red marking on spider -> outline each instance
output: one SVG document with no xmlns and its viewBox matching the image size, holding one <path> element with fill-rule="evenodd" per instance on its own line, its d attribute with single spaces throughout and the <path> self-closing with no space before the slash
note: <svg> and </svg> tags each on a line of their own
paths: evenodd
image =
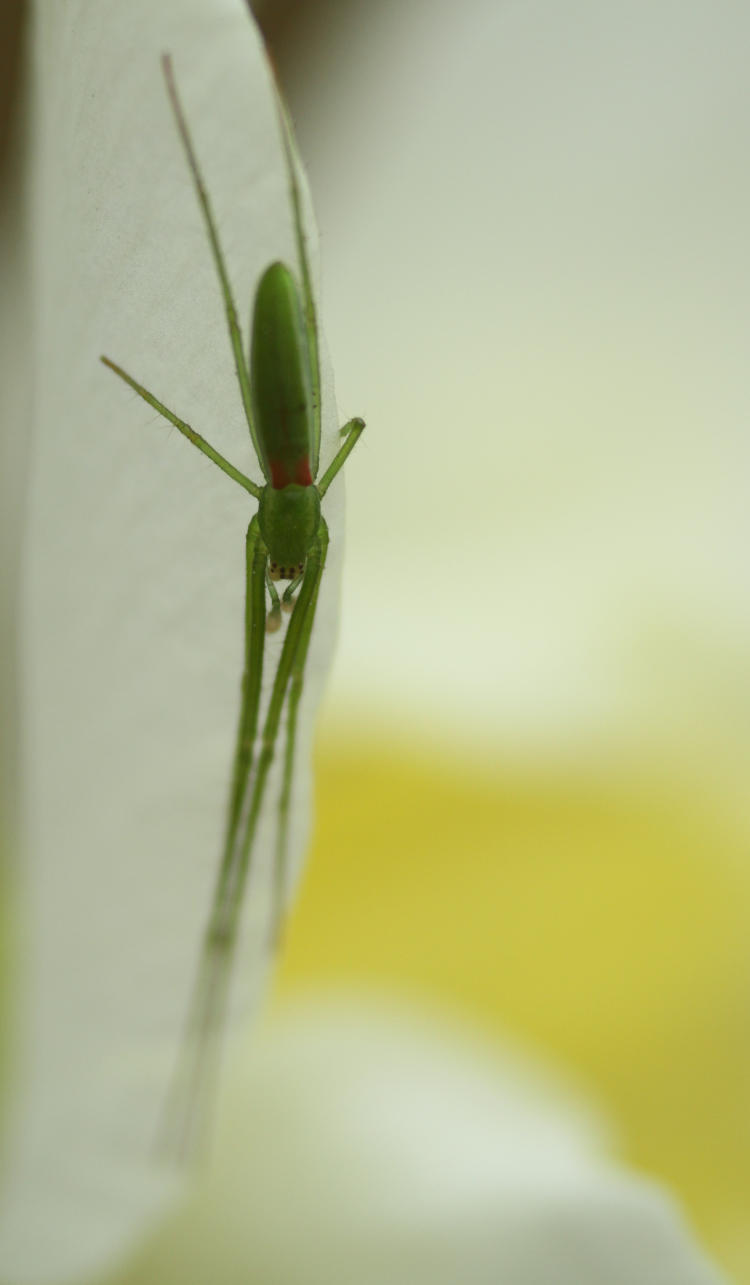
<svg viewBox="0 0 750 1285">
<path fill-rule="evenodd" d="M 313 480 L 311 475 L 309 458 L 305 456 L 297 460 L 291 473 L 285 461 L 277 460 L 270 460 L 269 464 L 271 476 L 271 485 L 273 489 L 281 489 L 293 483 L 304 487 L 313 485 Z"/>
</svg>

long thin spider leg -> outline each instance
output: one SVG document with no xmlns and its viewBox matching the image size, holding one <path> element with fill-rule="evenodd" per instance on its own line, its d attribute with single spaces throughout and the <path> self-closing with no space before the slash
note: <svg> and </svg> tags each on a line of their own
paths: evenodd
<svg viewBox="0 0 750 1285">
<path fill-rule="evenodd" d="M 328 538 L 324 522 L 321 532 L 308 557 L 307 575 L 286 634 L 270 698 L 251 791 L 247 781 L 243 789 L 241 811 L 232 852 L 219 880 L 206 931 L 188 1018 L 188 1027 L 174 1092 L 170 1097 L 166 1133 L 167 1147 L 181 1158 L 192 1153 L 205 1136 L 207 1109 L 213 1099 L 212 1089 L 218 1065 L 219 1039 L 223 1026 L 241 905 L 252 854 L 253 843 L 289 679 L 311 601 L 316 599 Z"/>
<path fill-rule="evenodd" d="M 215 219 L 177 90 L 170 55 L 164 54 L 161 59 L 168 93 L 187 158 L 197 196 L 202 210 L 224 301 L 231 344 L 234 356 L 243 405 L 252 440 L 259 462 L 263 461 L 253 414 L 249 379 L 238 316 L 220 243 Z"/>
<path fill-rule="evenodd" d="M 316 312 L 303 222 L 301 198 L 293 142 L 293 132 L 287 108 L 275 79 L 274 82 L 289 184 L 297 252 L 303 297 L 303 309 L 310 362 L 311 387 L 313 411 L 313 437 L 311 466 L 312 476 L 316 477 L 319 461 L 321 430 L 321 395 L 319 350 Z"/>
<path fill-rule="evenodd" d="M 101 362 L 115 373 L 132 388 L 150 405 L 160 414 L 171 423 L 195 446 L 224 472 L 253 496 L 259 498 L 262 488 L 253 482 L 212 447 L 209 442 L 171 411 L 142 385 L 115 363 L 105 356 L 100 356 Z"/>
<path fill-rule="evenodd" d="M 365 428 L 365 423 L 363 419 L 357 417 L 349 421 L 340 431 L 340 435 L 344 440 L 336 455 L 317 484 L 317 488 L 321 497 L 325 494 L 329 486 L 345 462 Z"/>
<path fill-rule="evenodd" d="M 267 551 L 260 536 L 259 522 L 256 514 L 249 524 L 246 539 L 246 588 L 244 634 L 244 669 L 242 683 L 242 699 L 234 759 L 223 854 L 214 896 L 214 906 L 220 904 L 231 865 L 245 787 L 249 776 L 257 729 L 264 655 L 265 629 L 265 593 L 267 573 Z"/>
<path fill-rule="evenodd" d="M 317 592 L 308 611 L 301 640 L 293 665 L 288 704 L 284 768 L 279 805 L 279 820 L 275 852 L 272 918 L 272 940 L 277 946 L 280 940 L 286 888 L 289 812 L 293 774 L 298 705 L 303 691 L 304 671 L 317 601 Z M 365 427 L 364 421 L 359 417 L 349 421 L 340 431 L 343 443 L 318 485 L 319 493 L 323 495 L 350 454 Z M 297 583 L 293 581 L 283 595 L 283 607 L 289 609 L 293 605 L 291 599 Z"/>
<path fill-rule="evenodd" d="M 323 573 L 329 540 L 327 524 L 321 519 L 318 536 L 307 557 L 304 581 L 288 627 L 265 720 L 244 833 L 233 870 L 234 879 L 223 906 L 214 920 L 213 929 L 219 938 L 225 938 L 232 944 L 236 936 L 236 928 L 252 854 L 252 847 L 264 794 L 267 777 L 274 755 L 276 739 L 286 692 L 301 642 L 306 630 L 311 630 L 321 578 Z"/>
<path fill-rule="evenodd" d="M 206 1122 L 206 1113 L 213 1099 L 213 1087 L 218 1064 L 219 1041 L 229 972 L 229 957 L 223 967 L 221 946 L 211 939 L 208 931 L 188 1010 L 186 1030 L 172 1086 L 167 1100 L 160 1141 L 164 1150 L 178 1159 L 185 1159 L 200 1141 Z M 246 538 L 246 585 L 242 698 L 228 807 L 224 847 L 214 889 L 210 924 L 224 902 L 237 849 L 237 835 L 243 800 L 247 789 L 258 722 L 265 642 L 265 600 L 267 551 L 260 535 L 258 518 L 255 514 L 249 525 Z"/>
<path fill-rule="evenodd" d="M 306 612 L 299 642 L 292 667 L 287 708 L 286 738 L 282 784 L 279 802 L 277 835 L 275 847 L 271 921 L 271 942 L 277 948 L 280 942 L 286 895 L 289 813 L 294 766 L 298 709 L 303 689 L 304 672 L 316 610 L 322 570 L 322 565 L 313 595 Z M 299 610 L 299 605 L 294 605 L 294 611 Z"/>
</svg>

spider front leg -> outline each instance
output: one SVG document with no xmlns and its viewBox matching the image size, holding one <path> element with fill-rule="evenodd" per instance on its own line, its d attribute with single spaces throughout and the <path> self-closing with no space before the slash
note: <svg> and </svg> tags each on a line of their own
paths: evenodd
<svg viewBox="0 0 750 1285">
<path fill-rule="evenodd" d="M 306 609 L 300 633 L 300 639 L 292 666 L 287 711 L 286 736 L 282 782 L 278 811 L 278 826 L 275 850 L 270 933 L 272 945 L 278 949 L 281 938 L 281 931 L 286 898 L 289 817 L 295 753 L 298 709 L 303 690 L 305 666 L 314 622 L 323 567 L 322 562 L 313 595 Z M 290 603 L 289 610 L 293 609 L 295 618 L 301 607 L 301 594 L 300 601 Z M 328 539 L 327 527 L 321 518 L 321 523 L 325 530 L 325 545 L 322 556 L 324 562 Z M 293 581 L 284 595 L 284 607 L 294 585 Z"/>
<path fill-rule="evenodd" d="M 340 435 L 343 439 L 343 443 L 317 485 L 321 499 L 338 473 L 356 444 L 365 427 L 365 422 L 362 418 L 356 417 L 346 423 L 340 431 Z"/>
</svg>

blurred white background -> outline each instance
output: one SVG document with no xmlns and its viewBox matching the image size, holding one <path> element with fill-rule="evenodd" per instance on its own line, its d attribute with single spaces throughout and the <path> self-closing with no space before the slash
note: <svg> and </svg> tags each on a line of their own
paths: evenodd
<svg viewBox="0 0 750 1285">
<path fill-rule="evenodd" d="M 284 65 L 321 229 L 325 319 L 343 415 L 365 414 L 369 433 L 348 470 L 349 511 L 342 634 L 330 704 L 423 721 L 454 738 L 571 751 L 581 738 L 591 746 L 669 737 L 682 755 L 686 737 L 724 736 L 727 771 L 747 729 L 748 581 L 746 312 L 750 271 L 748 253 L 750 94 L 746 72 L 750 12 L 738 4 L 465 2 L 313 7 Z"/>
</svg>

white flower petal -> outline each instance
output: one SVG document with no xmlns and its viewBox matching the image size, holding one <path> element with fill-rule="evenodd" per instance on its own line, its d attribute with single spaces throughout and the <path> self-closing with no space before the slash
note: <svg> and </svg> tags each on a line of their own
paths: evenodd
<svg viewBox="0 0 750 1285">
<path fill-rule="evenodd" d="M 95 1269 L 134 1235 L 171 1186 L 171 1175 L 153 1168 L 154 1139 L 179 1046 L 222 837 L 241 680 L 245 528 L 256 505 L 99 363 L 101 352 L 114 358 L 239 466 L 257 477 L 208 243 L 166 95 L 159 59 L 169 51 L 216 214 L 245 333 L 257 275 L 275 257 L 295 262 L 287 181 L 267 63 L 242 0 L 39 1 L 34 22 L 34 420 L 22 615 L 25 833 L 29 875 L 22 891 L 22 1024 L 0 1240 L 0 1272 L 15 1282 L 58 1281 Z M 244 942 L 236 961 L 235 1015 L 246 1018 L 262 994 L 268 938 L 271 821 L 278 789 L 271 780 Z M 307 764 L 313 707 L 331 651 L 340 549 L 337 486 L 325 508 L 334 525 L 333 548 L 309 664 L 298 759 Z M 298 782 L 292 839 L 297 869 L 305 847 L 309 780 Z M 328 374 L 323 397 L 329 447 L 336 416 Z"/>
<path fill-rule="evenodd" d="M 503 1055 L 431 1025 L 411 1011 L 394 1012 L 359 999 L 291 1009 L 268 1024 L 255 1041 L 223 1123 L 221 1165 L 213 1182 L 199 1192 L 164 1240 L 145 1255 L 132 1279 L 157 1279 L 164 1285 L 216 1278 L 225 1284 L 255 1279 L 290 1285 L 343 1281 L 355 1285 L 493 1285 L 718 1285 L 720 1278 L 694 1244 L 673 1204 L 653 1185 L 630 1178 L 602 1157 L 602 1125 L 570 1095 L 516 1055 Z"/>
</svg>

